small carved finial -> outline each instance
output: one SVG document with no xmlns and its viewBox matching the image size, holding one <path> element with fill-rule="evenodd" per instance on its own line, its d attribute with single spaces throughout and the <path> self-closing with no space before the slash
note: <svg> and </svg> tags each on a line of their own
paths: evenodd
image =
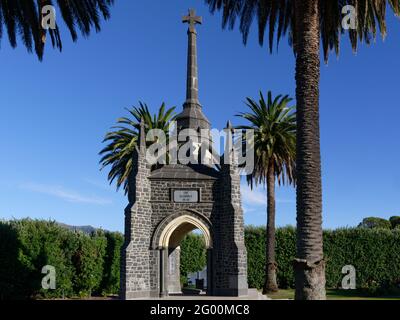
<svg viewBox="0 0 400 320">
<path fill-rule="evenodd" d="M 224 130 L 226 134 L 225 148 L 224 153 L 224 163 L 227 164 L 231 164 L 231 158 L 233 154 L 233 128 L 232 124 L 230 120 L 228 120 L 226 126 L 226 127 Z"/>
</svg>

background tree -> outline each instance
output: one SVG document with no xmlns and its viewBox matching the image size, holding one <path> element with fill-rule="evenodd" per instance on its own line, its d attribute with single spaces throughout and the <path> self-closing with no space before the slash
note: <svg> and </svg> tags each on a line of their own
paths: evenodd
<svg viewBox="0 0 400 320">
<path fill-rule="evenodd" d="M 7 0 L 0 0 L 0 41 L 3 34 L 2 29 L 4 24 L 6 29 L 10 44 L 14 49 L 17 45 L 17 36 L 20 36 L 23 44 L 30 53 L 34 50 L 39 59 L 42 60 L 46 41 L 46 34 L 50 35 L 52 46 L 62 50 L 62 42 L 60 30 L 57 24 L 55 29 L 44 29 L 42 26 L 42 18 L 48 14 L 42 15 L 42 8 L 48 5 L 52 5 L 56 6 L 57 17 L 61 16 L 74 42 L 78 39 L 77 27 L 85 38 L 87 37 L 94 28 L 96 32 L 100 31 L 100 27 L 101 17 L 107 20 L 110 16 L 109 9 L 115 0 Z"/>
<path fill-rule="evenodd" d="M 400 229 L 400 216 L 393 216 L 389 218 L 389 220 L 391 224 L 391 228 L 394 229 L 398 229 L 396 228 Z"/>
<path fill-rule="evenodd" d="M 393 229 L 393 230 L 400 227 L 400 216 L 392 216 L 387 220 L 383 218 L 377 217 L 368 217 L 363 219 L 361 223 L 356 227 L 360 228 L 365 228 L 374 229 L 378 228 L 385 229 Z"/>
<path fill-rule="evenodd" d="M 108 176 L 110 184 L 116 179 L 117 190 L 123 185 L 126 194 L 128 190 L 128 178 L 132 170 L 133 153 L 138 143 L 141 119 L 144 119 L 146 133 L 152 129 L 160 129 L 164 131 L 168 137 L 169 128 L 171 123 L 175 118 L 175 106 L 166 110 L 164 102 L 160 107 L 157 114 L 151 114 L 147 105 L 139 101 L 139 107 L 134 107 L 127 110 L 133 118 L 122 117 L 117 120 L 117 126 L 112 127 L 114 130 L 108 133 L 103 141 L 109 144 L 100 151 L 102 169 L 108 166 L 111 166 Z M 154 143 L 149 141 L 149 144 Z"/>
<path fill-rule="evenodd" d="M 400 0 L 334 0 L 330 1 L 324 0 L 205 0 L 211 11 L 223 10 L 223 27 L 228 25 L 232 30 L 236 20 L 240 18 L 240 30 L 245 45 L 254 19 L 258 22 L 259 45 L 263 45 L 266 28 L 269 34 L 268 40 L 271 53 L 276 35 L 277 45 L 284 35 L 289 34 L 289 42 L 293 47 L 296 60 L 296 69 L 295 73 L 296 85 L 297 126 L 297 249 L 294 267 L 296 276 L 296 299 L 325 299 L 325 263 L 323 253 L 322 218 L 321 166 L 320 145 L 319 112 L 320 54 L 321 43 L 326 62 L 332 49 L 339 55 L 339 40 L 342 33 L 347 32 L 354 51 L 357 49 L 358 43 L 365 41 L 368 45 L 376 36 L 378 27 L 382 36 L 386 36 L 386 12 L 388 4 L 397 17 L 400 13 Z M 345 30 L 342 23 L 344 16 L 341 11 L 345 5 L 352 5 L 355 11 L 352 17 L 355 21 L 355 29 Z"/>
<path fill-rule="evenodd" d="M 263 289 L 263 293 L 274 292 L 278 291 L 276 272 L 277 266 L 275 256 L 275 249 L 276 245 L 275 238 L 275 180 L 277 179 L 279 184 L 282 183 L 295 184 L 296 129 L 296 118 L 295 107 L 287 107 L 291 100 L 288 96 L 278 95 L 274 100 L 269 90 L 267 102 L 261 92 L 259 102 L 247 97 L 247 105 L 252 112 L 246 113 L 240 113 L 239 116 L 249 121 L 251 125 L 245 126 L 240 126 L 241 129 L 254 129 L 254 169 L 251 175 L 246 176 L 248 182 L 252 189 L 254 184 L 267 184 L 267 207 L 266 248 L 265 282 Z"/>
<path fill-rule="evenodd" d="M 181 247 L 180 268 L 180 272 L 182 280 L 186 284 L 187 277 L 189 273 L 196 272 L 203 270 L 206 265 L 206 249 L 203 235 L 193 234 L 195 233 L 188 233 L 182 241 L 180 247 Z"/>
<path fill-rule="evenodd" d="M 367 228 L 371 229 L 380 228 L 387 229 L 391 229 L 391 225 L 390 221 L 387 220 L 382 218 L 376 217 L 366 217 L 368 218 L 364 218 L 360 224 L 359 223 L 358 228 Z"/>
</svg>

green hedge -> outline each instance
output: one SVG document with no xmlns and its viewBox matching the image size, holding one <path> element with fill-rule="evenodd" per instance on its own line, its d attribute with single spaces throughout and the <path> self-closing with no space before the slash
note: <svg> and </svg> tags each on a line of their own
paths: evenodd
<svg viewBox="0 0 400 320">
<path fill-rule="evenodd" d="M 341 271 L 344 265 L 353 265 L 356 270 L 356 284 L 359 289 L 385 289 L 400 286 L 400 230 L 371 229 L 361 228 L 350 228 L 346 229 L 328 230 L 324 231 L 324 253 L 326 261 L 326 280 L 328 288 L 340 288 L 343 275 Z M 250 287 L 262 288 L 264 279 L 265 247 L 265 230 L 261 227 L 247 227 L 245 231 L 245 239 L 248 252 L 248 279 Z M 277 228 L 276 237 L 277 247 L 276 251 L 278 267 L 277 277 L 280 288 L 294 287 L 294 277 L 292 267 L 292 261 L 295 256 L 296 232 L 293 227 Z"/>
<path fill-rule="evenodd" d="M 120 249 L 122 242 L 122 235 L 99 230 L 89 235 L 79 231 L 72 231 L 60 226 L 54 222 L 24 219 L 7 222 L 0 222 L 0 299 L 20 299 L 36 297 L 51 298 L 57 297 L 82 296 L 105 293 L 117 293 L 119 286 L 119 265 Z M 54 266 L 56 270 L 56 290 L 42 290 L 41 282 L 45 274 L 41 273 L 42 267 L 46 265 Z"/>
<path fill-rule="evenodd" d="M 105 237 L 106 235 L 107 243 L 106 252 L 104 262 L 104 270 L 103 277 L 101 285 L 102 290 L 102 294 L 112 293 L 116 295 L 119 291 L 120 281 L 120 264 L 121 250 L 124 240 L 124 238 L 122 234 L 118 232 L 106 232 Z"/>
<path fill-rule="evenodd" d="M 54 298 L 56 297 L 87 296 L 91 294 L 117 294 L 119 289 L 120 251 L 123 242 L 122 234 L 97 230 L 89 235 L 79 231 L 73 231 L 60 226 L 56 222 L 40 221 L 25 219 L 6 222 L 0 221 L 0 299 L 20 299 L 32 297 Z M 343 276 L 341 272 L 343 266 L 352 265 L 356 268 L 356 286 L 377 292 L 400 285 L 400 229 L 391 230 L 362 228 L 324 230 L 324 253 L 327 264 L 326 269 L 327 287 L 334 288 L 340 287 Z M 264 281 L 265 251 L 265 229 L 261 227 L 245 227 L 245 239 L 248 255 L 248 281 L 250 287 L 261 288 Z M 276 253 L 278 268 L 277 278 L 280 288 L 294 287 L 294 279 L 292 264 L 295 254 L 296 233 L 293 227 L 277 228 L 276 237 L 277 248 Z M 204 244 L 198 235 L 188 235 L 181 244 L 181 272 L 186 273 L 202 268 L 205 263 Z M 40 273 L 44 265 L 53 265 L 56 269 L 56 290 L 42 290 L 41 285 L 42 278 L 46 275 Z"/>
</svg>

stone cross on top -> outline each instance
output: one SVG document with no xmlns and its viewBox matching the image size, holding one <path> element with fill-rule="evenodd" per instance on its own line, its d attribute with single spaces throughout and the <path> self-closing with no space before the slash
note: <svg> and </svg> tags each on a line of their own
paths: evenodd
<svg viewBox="0 0 400 320">
<path fill-rule="evenodd" d="M 192 32 L 196 32 L 195 29 L 195 24 L 201 24 L 202 22 L 202 17 L 198 16 L 196 16 L 196 13 L 194 9 L 190 9 L 189 11 L 189 15 L 188 16 L 184 16 L 182 20 L 183 23 L 188 23 L 189 25 L 189 31 Z"/>
<path fill-rule="evenodd" d="M 196 129 L 202 128 L 206 129 L 210 126 L 209 122 L 202 112 L 202 107 L 199 101 L 198 73 L 197 54 L 197 33 L 195 27 L 196 24 L 202 24 L 202 18 L 198 16 L 197 17 L 194 9 L 190 9 L 189 14 L 183 17 L 182 21 L 189 24 L 189 28 L 187 31 L 188 42 L 187 61 L 186 97 L 186 99 L 183 105 L 183 110 L 177 117 L 177 123 L 179 128 L 187 128 Z"/>
<path fill-rule="evenodd" d="M 198 99 L 198 77 L 197 54 L 197 33 L 195 29 L 195 24 L 202 24 L 202 18 L 196 15 L 195 9 L 190 9 L 188 15 L 183 17 L 182 21 L 185 23 L 189 23 L 188 36 L 188 57 L 187 84 L 187 92 L 185 106 L 191 108 L 196 106 L 200 107 L 200 103 Z"/>
</svg>

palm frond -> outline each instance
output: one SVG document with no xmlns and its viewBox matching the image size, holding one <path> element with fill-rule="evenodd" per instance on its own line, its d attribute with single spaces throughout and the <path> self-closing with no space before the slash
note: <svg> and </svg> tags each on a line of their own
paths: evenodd
<svg viewBox="0 0 400 320">
<path fill-rule="evenodd" d="M 101 29 L 101 19 L 107 20 L 110 16 L 110 8 L 113 4 L 115 0 L 12 0 L 0 0 L 0 41 L 3 35 L 3 25 L 7 31 L 10 44 L 14 49 L 17 45 L 17 40 L 18 36 L 21 38 L 23 45 L 27 48 L 28 52 L 32 52 L 34 47 L 38 59 L 42 61 L 47 32 L 50 36 L 52 47 L 62 50 L 62 41 L 59 27 L 56 24 L 56 28 L 47 30 L 43 29 L 41 24 L 42 14 L 42 8 L 47 5 L 51 5 L 56 6 L 56 12 L 59 13 L 71 35 L 73 41 L 76 41 L 78 37 L 76 26 L 78 27 L 84 37 L 87 37 L 93 29 L 97 32 Z"/>
<path fill-rule="evenodd" d="M 111 167 L 108 176 L 110 184 L 116 181 L 117 191 L 122 185 L 126 194 L 128 191 L 128 179 L 133 168 L 132 160 L 139 140 L 140 124 L 142 118 L 144 120 L 146 133 L 151 129 L 162 129 L 168 137 L 169 124 L 175 119 L 174 107 L 167 109 L 163 102 L 156 114 L 152 115 L 148 107 L 145 103 L 139 102 L 139 106 L 126 109 L 130 116 L 117 119 L 117 125 L 113 126 L 111 131 L 105 135 L 103 142 L 108 144 L 98 154 L 102 156 L 100 160 L 101 168 Z"/>
<path fill-rule="evenodd" d="M 330 51 L 334 51 L 338 56 L 340 51 L 340 38 L 342 34 L 347 33 L 353 50 L 356 51 L 359 44 L 364 42 L 369 45 L 372 40 L 376 38 L 378 33 L 384 38 L 387 32 L 387 9 L 390 8 L 396 16 L 400 16 L 400 0 L 319 0 L 321 41 L 325 60 L 327 63 Z M 204 0 L 211 12 L 222 11 L 222 24 L 224 28 L 229 25 L 229 29 L 233 29 L 236 21 L 240 20 L 239 29 L 242 35 L 243 41 L 246 45 L 252 24 L 255 18 L 258 23 L 258 35 L 259 43 L 262 47 L 264 44 L 265 33 L 268 27 L 268 40 L 270 53 L 273 50 L 275 40 L 278 47 L 282 37 L 288 34 L 289 43 L 296 53 L 296 37 L 294 7 L 295 0 Z M 347 5 L 353 6 L 356 11 L 356 29 L 352 30 L 346 30 L 343 28 L 342 21 L 344 17 L 342 10 Z"/>
<path fill-rule="evenodd" d="M 253 172 L 245 178 L 250 186 L 266 183 L 268 175 L 268 169 L 272 163 L 279 184 L 295 184 L 296 136 L 296 114 L 294 106 L 290 107 L 286 106 L 293 100 L 287 96 L 278 95 L 274 99 L 271 92 L 268 92 L 266 100 L 260 91 L 260 97 L 258 102 L 250 98 L 245 99 L 250 112 L 239 113 L 238 116 L 248 121 L 248 125 L 237 126 L 237 129 L 254 129 L 254 142 L 255 166 Z M 246 143 L 245 135 L 242 142 Z"/>
</svg>

